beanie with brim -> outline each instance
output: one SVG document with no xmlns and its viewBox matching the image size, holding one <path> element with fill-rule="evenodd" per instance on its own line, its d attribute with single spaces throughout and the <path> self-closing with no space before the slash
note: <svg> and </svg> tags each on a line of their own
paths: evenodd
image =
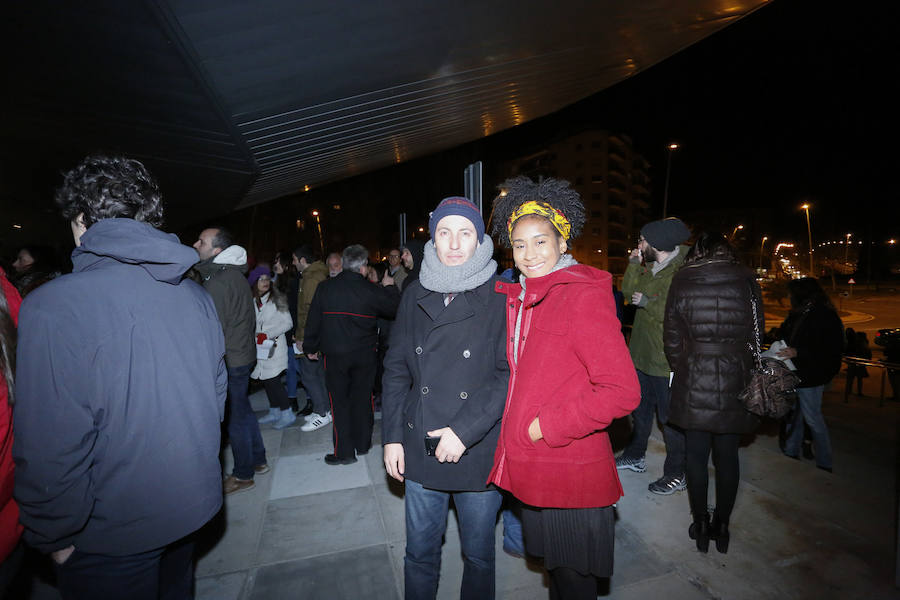
<svg viewBox="0 0 900 600">
<path fill-rule="evenodd" d="M 671 252 L 679 245 L 687 241 L 690 237 L 690 232 L 686 225 L 679 219 L 674 217 L 664 219 L 655 221 L 648 223 L 642 228 L 640 232 L 643 237 L 652 247 L 665 252 Z"/>
</svg>

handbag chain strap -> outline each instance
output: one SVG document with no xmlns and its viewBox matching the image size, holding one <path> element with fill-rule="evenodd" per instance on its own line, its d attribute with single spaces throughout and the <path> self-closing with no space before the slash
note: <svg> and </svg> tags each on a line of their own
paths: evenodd
<svg viewBox="0 0 900 600">
<path fill-rule="evenodd" d="M 752 310 L 753 326 L 753 342 L 748 344 L 753 353 L 756 367 L 758 369 L 762 369 L 761 357 L 760 336 L 758 312 L 758 302 L 751 284 L 750 287 L 750 301 Z"/>
</svg>

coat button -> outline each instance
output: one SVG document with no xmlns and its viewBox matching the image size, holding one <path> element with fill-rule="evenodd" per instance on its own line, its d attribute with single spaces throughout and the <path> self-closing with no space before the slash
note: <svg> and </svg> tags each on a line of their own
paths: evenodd
<svg viewBox="0 0 900 600">
<path fill-rule="evenodd" d="M 470 358 L 471 354 L 469 350 L 467 349 L 465 350 L 464 350 L 462 354 L 464 358 Z"/>
<path fill-rule="evenodd" d="M 415 349 L 415 353 L 418 354 L 422 354 L 423 350 L 421 347 L 416 347 Z"/>
<path fill-rule="evenodd" d="M 421 389 L 422 394 L 428 394 L 429 390 L 430 389 L 426 386 L 423 386 Z"/>
<path fill-rule="evenodd" d="M 407 425 L 410 430 L 414 429 L 414 427 L 413 423 L 409 422 L 408 421 Z"/>
<path fill-rule="evenodd" d="M 460 398 L 464 400 L 467 399 L 468 395 L 467 392 L 464 391 L 460 393 Z"/>
</svg>

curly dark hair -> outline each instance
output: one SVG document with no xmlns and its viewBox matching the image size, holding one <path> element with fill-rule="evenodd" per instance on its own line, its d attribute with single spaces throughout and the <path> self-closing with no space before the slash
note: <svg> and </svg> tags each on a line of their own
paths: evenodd
<svg viewBox="0 0 900 600">
<path fill-rule="evenodd" d="M 163 205 L 158 185 L 142 163 L 136 160 L 120 157 L 88 156 L 76 167 L 64 174 L 64 181 L 56 193 L 55 200 L 65 218 L 72 222 L 82 213 L 84 224 L 87 228 L 101 219 L 121 217 L 144 222 L 159 228 L 163 221 Z"/>
<path fill-rule="evenodd" d="M 569 222 L 571 227 L 569 241 L 573 240 L 579 236 L 586 220 L 586 212 L 579 193 L 571 188 L 568 181 L 554 178 L 549 178 L 536 182 L 525 176 L 516 176 L 505 181 L 497 187 L 502 192 L 495 197 L 490 218 L 491 232 L 497 241 L 507 247 L 511 247 L 507 223 L 512 213 L 521 205 L 531 200 L 543 203 L 561 212 Z"/>
</svg>

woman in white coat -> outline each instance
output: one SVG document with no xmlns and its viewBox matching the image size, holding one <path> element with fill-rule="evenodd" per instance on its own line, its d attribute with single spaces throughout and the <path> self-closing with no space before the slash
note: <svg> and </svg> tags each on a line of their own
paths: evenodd
<svg viewBox="0 0 900 600">
<path fill-rule="evenodd" d="M 273 285 L 269 275 L 261 275 L 254 286 L 254 302 L 256 318 L 256 327 L 257 343 L 263 337 L 259 334 L 265 334 L 265 339 L 275 340 L 274 350 L 269 358 L 258 358 L 255 368 L 250 377 L 261 381 L 265 390 L 271 407 L 269 413 L 258 420 L 260 424 L 272 423 L 275 429 L 282 429 L 291 425 L 297 419 L 290 407 L 290 401 L 284 388 L 280 383 L 280 375 L 286 370 L 288 346 L 285 333 L 291 329 L 293 324 L 288 308 L 287 297 Z"/>
</svg>

